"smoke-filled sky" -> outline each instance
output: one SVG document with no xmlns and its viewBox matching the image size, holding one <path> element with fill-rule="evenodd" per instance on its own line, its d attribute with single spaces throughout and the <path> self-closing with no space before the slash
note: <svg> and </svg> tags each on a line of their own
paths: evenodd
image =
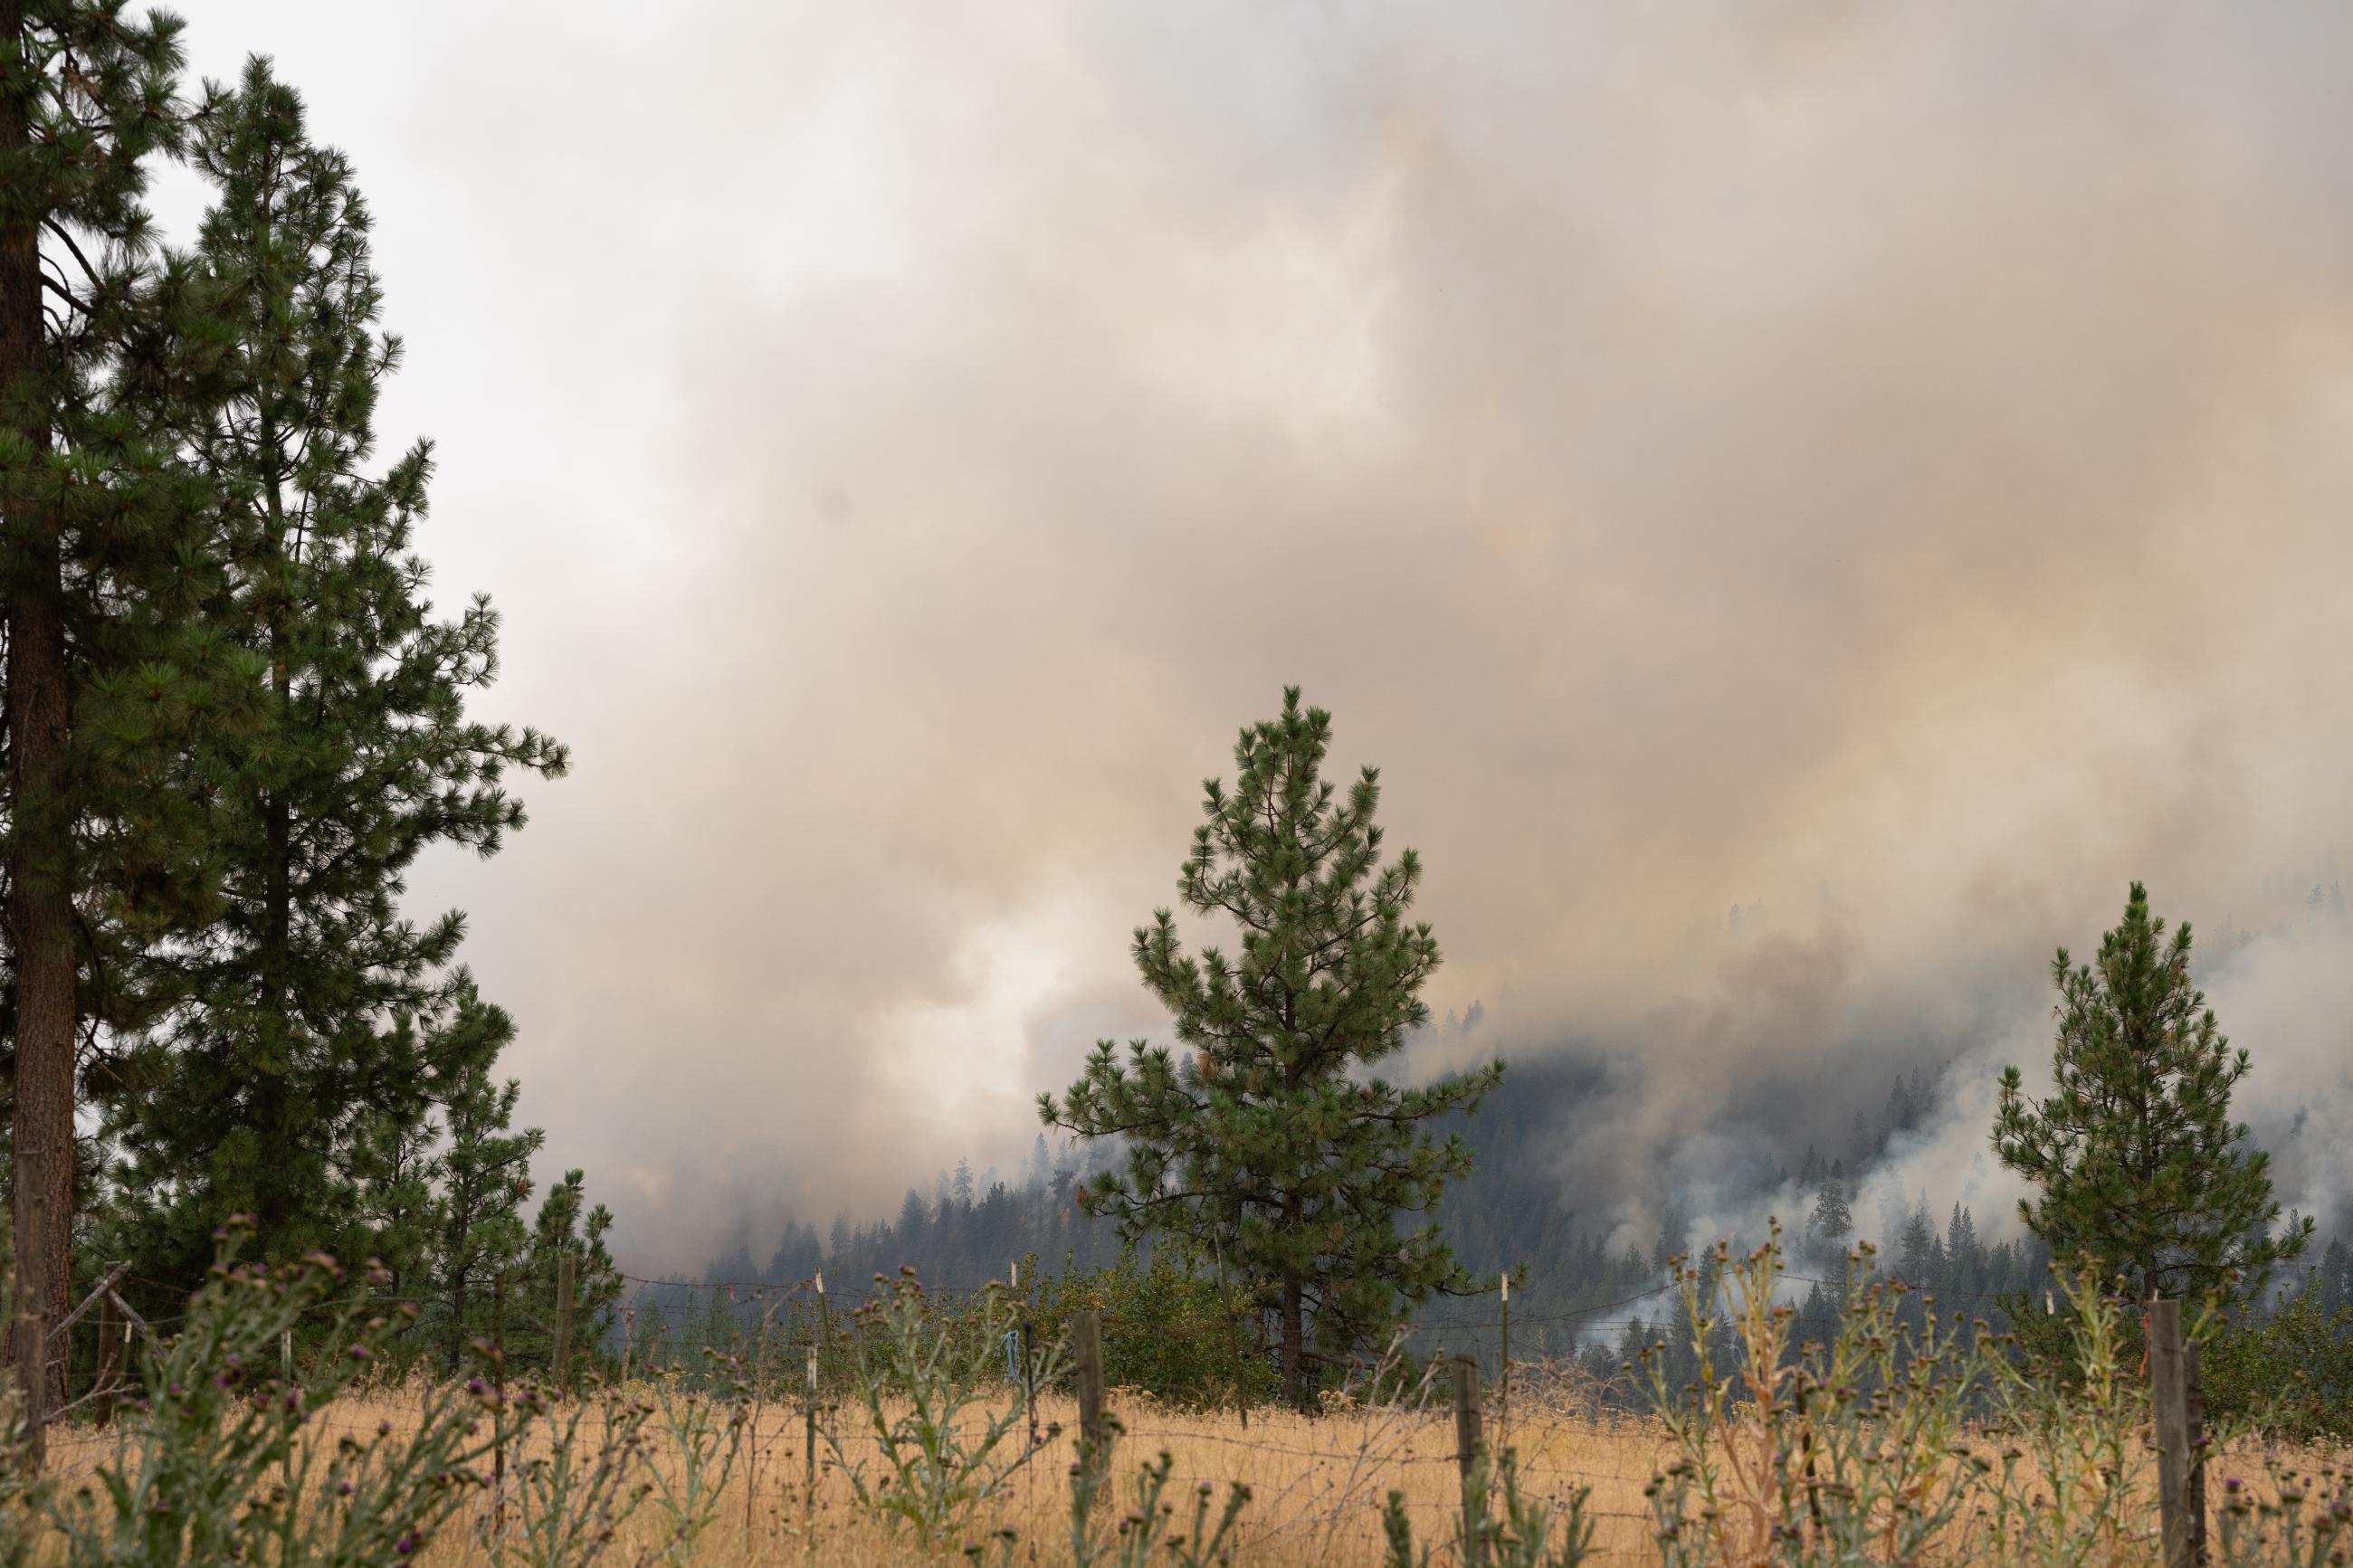
<svg viewBox="0 0 2353 1568">
<path fill-rule="evenodd" d="M 682 1267 L 795 1215 L 881 1211 L 944 1163 L 1012 1160 L 1090 1041 L 1159 1026 L 1127 966 L 1127 931 L 1171 896 L 1204 778 L 1292 681 L 1335 713 L 1338 765 L 1380 764 L 1392 842 L 1418 847 L 1446 963 L 1429 994 L 1440 1013 L 1479 997 L 1505 1050 L 1598 1053 L 1618 1088 L 1562 1142 L 1563 1177 L 1649 1204 L 1656 1179 L 1705 1185 L 1710 1127 L 1773 1103 L 1772 1139 L 1836 1141 L 1899 1061 L 1947 1060 L 1952 1136 L 1923 1144 L 1890 1182 L 1977 1180 L 1990 1064 L 2046 1054 L 2049 950 L 2092 947 L 2140 876 L 2165 913 L 2270 931 L 2336 870 L 2353 771 L 2353 13 L 2327 6 L 1745 5 L 871 4 L 189 1 L 192 60 L 215 77 L 268 51 L 361 171 L 406 369 L 385 406 L 386 438 L 439 441 L 431 553 L 445 604 L 484 589 L 506 612 L 506 678 L 485 704 L 573 742 L 574 776 L 530 790 L 533 823 L 496 861 L 427 865 L 416 901 L 470 910 L 471 963 L 519 1021 L 524 1111 L 621 1215 L 625 1258 Z M 2246 1104 L 2267 1138 L 2295 1106 L 2318 1118 L 2281 1157 L 2291 1199 L 2325 1203 L 2353 1122 L 2348 948 L 2304 921 L 2206 977 L 2256 1068 Z"/>
</svg>

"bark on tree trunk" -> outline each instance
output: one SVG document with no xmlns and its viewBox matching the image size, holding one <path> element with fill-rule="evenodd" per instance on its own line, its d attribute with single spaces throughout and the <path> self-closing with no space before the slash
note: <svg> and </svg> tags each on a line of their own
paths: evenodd
<svg viewBox="0 0 2353 1568">
<path fill-rule="evenodd" d="M 69 1281 L 78 999 L 74 936 L 72 818 L 66 779 L 70 697 L 58 517 L 50 506 L 19 495 L 5 521 L 24 573 L 8 590 L 7 714 L 12 829 L 5 919 L 15 967 L 14 1163 L 13 1215 L 18 1318 L 12 1333 L 12 1362 L 27 1406 L 29 1465 L 37 1469 L 44 1457 L 40 1421 L 62 1398 L 63 1363 L 50 1357 L 47 1328 L 63 1315 Z M 0 228 L 0 408 L 37 453 L 50 446 L 50 424 L 33 384 L 44 352 L 37 220 Z M 23 109 L 0 100 L 0 154 L 16 155 L 29 144 L 29 127 Z M 0 38 L 14 42 L 24 31 L 23 5 L 6 0 L 0 4 Z"/>
<path fill-rule="evenodd" d="M 47 1326 L 63 1316 L 69 1282 L 77 993 L 69 881 L 70 828 L 62 796 L 67 714 L 64 643 L 54 601 L 36 592 L 12 596 L 7 679 L 16 834 L 6 920 L 16 967 L 13 1211 L 18 1320 L 15 1358 L 30 1422 L 61 1401 L 63 1367 L 47 1353 Z M 40 1461 L 37 1426 L 33 1463 Z"/>
<path fill-rule="evenodd" d="M 265 930 L 261 963 L 270 1016 L 261 1026 L 278 1031 L 275 1048 L 262 1052 L 263 1066 L 283 1058 L 283 1066 L 255 1087 L 255 1126 L 265 1137 L 282 1145 L 293 1131 L 287 1084 L 298 1051 L 290 988 L 290 806 L 283 788 L 266 793 Z M 263 463 L 269 526 L 263 548 L 268 584 L 269 644 L 278 718 L 283 720 L 290 696 L 290 672 L 285 624 L 287 583 L 280 436 L 274 417 L 266 406 L 259 418 L 259 443 Z M 288 1256 L 293 1248 L 288 1231 L 295 1206 L 287 1172 L 265 1173 L 257 1194 L 255 1225 L 264 1257 Z"/>
</svg>

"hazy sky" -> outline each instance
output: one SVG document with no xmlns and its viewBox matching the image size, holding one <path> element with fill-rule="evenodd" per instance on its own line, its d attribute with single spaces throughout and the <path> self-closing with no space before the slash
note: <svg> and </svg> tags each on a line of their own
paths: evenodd
<svg viewBox="0 0 2353 1568">
<path fill-rule="evenodd" d="M 471 911 L 470 962 L 519 1020 L 525 1111 L 620 1213 L 628 1258 L 691 1268 L 745 1224 L 882 1208 L 945 1163 L 1018 1157 L 1036 1090 L 1065 1084 L 1089 1041 L 1156 1026 L 1126 964 L 1127 930 L 1170 897 L 1204 777 L 1291 681 L 1336 713 L 1338 763 L 1382 765 L 1393 842 L 1419 847 L 1446 963 L 1430 994 L 1440 1012 L 1480 997 L 1506 1048 L 1599 1051 L 1620 1071 L 1624 1113 L 1562 1155 L 1565 1174 L 1666 1158 L 1749 1084 L 1843 1083 L 1883 1041 L 1968 1060 L 2031 1038 L 2050 947 L 2089 948 L 2140 875 L 2167 912 L 2265 927 L 2333 872 L 2353 782 L 2353 13 L 2336 6 L 1309 4 L 331 4 L 192 0 L 189 48 L 206 74 L 270 52 L 372 197 L 391 320 L 411 349 L 384 427 L 440 443 L 429 551 L 445 604 L 484 589 L 506 613 L 506 679 L 487 705 L 573 742 L 574 776 L 530 790 L 533 825 L 493 863 L 434 862 L 414 893 Z M 2348 1089 L 2342 952 L 2285 932 L 2230 1031 L 2272 1066 L 2265 1104 Z"/>
</svg>

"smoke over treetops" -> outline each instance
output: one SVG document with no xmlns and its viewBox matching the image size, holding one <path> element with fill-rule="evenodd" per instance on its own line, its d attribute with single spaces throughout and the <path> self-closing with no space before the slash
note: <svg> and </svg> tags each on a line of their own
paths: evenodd
<svg viewBox="0 0 2353 1568">
<path fill-rule="evenodd" d="M 494 877 L 447 863 L 418 878 L 419 907 L 464 902 L 484 989 L 517 1014 L 526 1115 L 614 1201 L 628 1260 L 686 1267 L 791 1215 L 881 1214 L 958 1152 L 1011 1168 L 1088 1044 L 1161 1027 L 1126 966 L 1127 931 L 1170 898 L 1205 777 L 1292 680 L 1336 715 L 1335 766 L 1382 765 L 1389 842 L 1423 852 L 1440 1013 L 1484 1001 L 1476 1047 L 1590 1062 L 1600 1087 L 1563 1113 L 1558 1179 L 1637 1228 L 1671 1195 L 1729 1226 L 1772 1204 L 1771 1172 L 1839 1145 L 1897 1073 L 1942 1063 L 1937 1098 L 1875 1180 L 2002 1213 L 1980 1105 L 1994 1065 L 2046 1061 L 2049 950 L 2094 944 L 2135 876 L 2215 942 L 2199 976 L 2257 1067 L 2244 1103 L 2293 1202 L 2330 1205 L 2347 1129 L 2344 939 L 2301 901 L 2345 834 L 2353 768 L 2353 286 L 2343 12 L 2095 5 L 2060 11 L 1785 2 L 1703 16 L 1638 6 L 1305 6 L 822 8 L 715 0 L 556 42 L 518 11 L 424 7 L 358 64 L 303 7 L 224 35 L 276 37 L 287 74 L 359 118 L 324 127 L 374 176 L 393 321 L 413 356 L 397 416 L 444 438 L 430 553 L 448 591 L 488 588 L 510 617 L 500 703 L 573 742 L 574 778 L 546 790 Z M 680 85 L 707 157 L 652 148 L 611 109 L 656 79 Z M 495 165 L 428 128 L 457 110 L 497 121 Z M 532 261 L 561 235 L 567 264 L 554 292 Z M 2224 958 L 2225 916 L 2267 934 Z M 527 173 L 594 164 L 593 188 Z"/>
</svg>

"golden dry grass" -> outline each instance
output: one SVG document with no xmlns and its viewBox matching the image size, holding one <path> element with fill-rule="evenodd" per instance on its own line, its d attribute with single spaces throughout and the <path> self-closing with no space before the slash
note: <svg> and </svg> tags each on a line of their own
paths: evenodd
<svg viewBox="0 0 2353 1568">
<path fill-rule="evenodd" d="M 1228 1481 L 1248 1482 L 1254 1496 L 1242 1520 L 1236 1562 L 1272 1568 L 1379 1563 L 1382 1553 L 1381 1503 L 1391 1489 L 1404 1493 L 1420 1541 L 1444 1545 L 1460 1501 L 1451 1413 L 1448 1409 L 1341 1409 L 1314 1420 L 1281 1411 L 1252 1411 L 1246 1428 L 1234 1414 L 1179 1411 L 1124 1394 L 1114 1404 L 1126 1432 L 1115 1466 L 1121 1507 L 1128 1503 L 1136 1466 L 1166 1450 L 1175 1462 L 1168 1496 L 1188 1518 L 1195 1487 L 1209 1482 L 1221 1502 Z M 821 1442 L 816 1489 L 808 1491 L 804 1416 L 798 1410 L 772 1405 L 759 1411 L 749 1447 L 692 1561 L 709 1568 L 805 1562 L 855 1568 L 927 1560 L 906 1538 L 863 1515 Z M 1665 1451 L 1662 1433 L 1651 1421 L 1534 1400 L 1514 1415 L 1504 1437 L 1519 1453 L 1524 1492 L 1557 1501 L 1586 1486 L 1601 1563 L 1656 1563 L 1659 1557 L 1644 1489 Z M 1076 1411 L 1065 1401 L 1041 1401 L 1040 1419 L 1064 1428 L 998 1497 L 976 1510 L 973 1535 L 1005 1525 L 1018 1532 L 1018 1563 L 1070 1563 L 1068 1475 Z M 483 1493 L 420 1559 L 439 1568 L 491 1563 L 491 1500 Z M 316 1441 L 374 1432 L 380 1420 L 414 1421 L 416 1402 L 388 1394 L 334 1405 L 314 1428 Z M 664 1528 L 650 1506 L 628 1524 L 602 1563 L 628 1564 L 657 1560 Z M 54 1443 L 56 1468 L 66 1475 L 96 1463 L 110 1445 L 104 1436 L 82 1432 Z M 841 1411 L 843 1440 L 857 1458 L 850 1411 Z M 2122 1563 L 2153 1560 L 2133 1546 L 2113 1560 Z M 929 1559 L 961 1560 L 955 1542 Z"/>
<path fill-rule="evenodd" d="M 1252 1411 L 1246 1429 L 1233 1414 L 1178 1412 L 1128 1395 L 1115 1406 L 1125 1431 L 1116 1460 L 1119 1503 L 1127 1504 L 1135 1467 L 1166 1449 L 1175 1459 L 1168 1496 L 1188 1515 L 1194 1487 L 1211 1482 L 1221 1503 L 1228 1481 L 1248 1482 L 1254 1495 L 1242 1521 L 1239 1562 L 1272 1567 L 1378 1562 L 1381 1547 L 1380 1506 L 1390 1489 L 1405 1492 L 1421 1539 L 1443 1540 L 1459 1503 L 1454 1431 L 1448 1411 L 1348 1410 L 1314 1420 L 1281 1411 Z M 906 1538 L 863 1516 L 821 1441 L 814 1499 L 806 1489 L 805 1419 L 798 1410 L 771 1405 L 758 1413 L 748 1451 L 692 1561 L 715 1567 L 813 1560 L 833 1568 L 857 1568 L 921 1560 Z M 1656 1436 L 1641 1422 L 1514 1420 L 1509 1438 L 1521 1450 L 1525 1490 L 1551 1498 L 1587 1484 L 1610 1560 L 1639 1561 L 1653 1556 L 1642 1489 L 1651 1472 Z M 1069 1476 L 1077 1412 L 1067 1400 L 1040 1400 L 1040 1421 L 1064 1428 L 996 1500 L 976 1510 L 975 1534 L 1002 1525 L 1018 1531 L 1020 1563 L 1069 1563 Z M 314 1426 L 314 1441 L 373 1433 L 380 1420 L 414 1421 L 417 1405 L 392 1395 L 336 1405 Z M 420 1561 L 442 1568 L 491 1562 L 483 1536 L 491 1501 L 485 1495 L 462 1527 L 448 1528 Z M 658 1546 L 661 1531 L 650 1508 L 627 1526 L 606 1563 L 637 1563 Z M 83 1433 L 53 1440 L 53 1465 L 64 1476 L 94 1464 L 110 1447 L 103 1436 Z M 853 1458 L 860 1450 L 846 1410 L 836 1415 Z M 942 1555 L 961 1562 L 955 1542 Z"/>
</svg>

